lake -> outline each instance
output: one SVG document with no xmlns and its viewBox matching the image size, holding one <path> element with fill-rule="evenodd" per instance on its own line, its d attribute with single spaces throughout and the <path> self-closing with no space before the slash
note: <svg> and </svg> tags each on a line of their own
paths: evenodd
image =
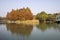
<svg viewBox="0 0 60 40">
<path fill-rule="evenodd" d="M 32 25 L 22 24 L 0 24 L 0 40 L 60 40 L 60 24 L 52 23 L 54 24 L 48 24 L 43 23 L 36 25 L 34 25 L 30 24 Z"/>
</svg>

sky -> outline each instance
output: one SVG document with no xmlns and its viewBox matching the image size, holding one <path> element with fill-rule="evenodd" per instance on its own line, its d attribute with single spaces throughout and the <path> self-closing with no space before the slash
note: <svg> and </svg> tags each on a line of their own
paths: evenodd
<svg viewBox="0 0 60 40">
<path fill-rule="evenodd" d="M 33 14 L 34 15 L 35 15 L 40 12 L 43 11 L 44 11 L 49 14 L 49 13 L 53 14 L 54 13 L 60 12 L 60 0 L 0 0 L 0 16 L 4 17 L 8 14 L 6 13 L 9 12 L 13 9 L 19 9 L 24 7 L 26 7 L 24 8 L 29 7 L 31 11 Z"/>
</svg>

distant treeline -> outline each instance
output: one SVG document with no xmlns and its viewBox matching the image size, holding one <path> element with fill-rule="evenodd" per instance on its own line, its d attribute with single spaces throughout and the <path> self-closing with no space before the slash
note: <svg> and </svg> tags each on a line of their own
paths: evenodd
<svg viewBox="0 0 60 40">
<path fill-rule="evenodd" d="M 51 14 L 47 13 L 44 11 L 43 11 L 39 13 L 36 14 L 38 15 L 33 15 L 33 14 L 30 9 L 31 8 L 26 7 L 28 8 L 15 9 L 17 10 L 12 9 L 12 11 L 8 12 L 6 16 L 7 21 L 8 20 L 12 20 L 10 21 L 14 20 L 12 21 L 20 20 L 24 21 L 22 20 L 30 20 L 37 19 L 42 22 L 47 21 L 55 21 L 56 19 L 56 15 L 59 13 L 55 13 Z M 0 17 L 0 19 L 1 19 L 1 18 Z"/>
<path fill-rule="evenodd" d="M 5 17 L 1 17 L 0 15 L 0 20 L 5 20 L 6 18 Z"/>
<path fill-rule="evenodd" d="M 6 18 L 4 17 L 0 17 L 0 25 L 2 23 L 6 23 Z"/>
<path fill-rule="evenodd" d="M 59 13 L 49 14 L 43 11 L 39 13 L 36 13 L 38 14 L 34 17 L 37 19 L 39 19 L 40 23 L 42 20 L 42 22 L 47 21 L 53 21 L 53 23 L 56 19 L 56 15 Z"/>
</svg>

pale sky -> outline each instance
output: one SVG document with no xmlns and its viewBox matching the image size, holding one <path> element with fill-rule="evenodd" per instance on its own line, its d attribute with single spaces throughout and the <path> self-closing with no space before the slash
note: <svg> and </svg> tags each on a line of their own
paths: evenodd
<svg viewBox="0 0 60 40">
<path fill-rule="evenodd" d="M 52 14 L 53 13 L 60 12 L 60 0 L 0 0 L 0 16 L 5 17 L 7 13 L 8 12 L 12 10 L 13 9 L 17 9 L 18 8 L 19 9 L 24 7 L 26 7 L 24 8 L 29 7 L 34 15 L 35 15 L 40 12 L 43 11 L 48 12 L 46 13 L 51 13 Z"/>
</svg>

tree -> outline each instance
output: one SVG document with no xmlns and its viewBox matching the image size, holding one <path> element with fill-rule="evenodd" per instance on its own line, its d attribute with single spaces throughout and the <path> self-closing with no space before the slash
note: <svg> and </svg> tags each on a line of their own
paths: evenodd
<svg viewBox="0 0 60 40">
<path fill-rule="evenodd" d="M 51 21 L 55 21 L 56 15 L 54 14 L 48 14 L 48 16 L 46 20 Z"/>
<path fill-rule="evenodd" d="M 27 7 L 26 9 L 24 8 L 19 9 L 15 10 L 13 10 L 9 13 L 7 13 L 7 17 L 6 15 L 7 20 L 32 20 L 33 19 L 33 15 L 30 9 Z"/>
<path fill-rule="evenodd" d="M 2 17 L 0 17 L 0 20 L 2 20 Z"/>
<path fill-rule="evenodd" d="M 37 14 L 36 17 L 36 19 L 39 19 L 41 21 L 45 21 L 46 20 L 48 16 L 46 12 L 42 11 L 42 12 Z"/>
<path fill-rule="evenodd" d="M 26 10 L 26 14 L 25 12 L 26 17 L 26 21 L 28 18 L 28 20 L 32 20 L 33 19 L 33 15 L 30 9 L 27 7 Z"/>
<path fill-rule="evenodd" d="M 11 12 L 7 14 L 6 18 L 9 20 L 14 20 L 14 21 L 18 19 L 18 12 L 14 10 L 11 11 Z"/>
<path fill-rule="evenodd" d="M 21 9 L 19 9 L 19 19 L 17 20 L 25 20 L 25 13 L 24 15 L 25 11 L 25 8 Z"/>
</svg>

